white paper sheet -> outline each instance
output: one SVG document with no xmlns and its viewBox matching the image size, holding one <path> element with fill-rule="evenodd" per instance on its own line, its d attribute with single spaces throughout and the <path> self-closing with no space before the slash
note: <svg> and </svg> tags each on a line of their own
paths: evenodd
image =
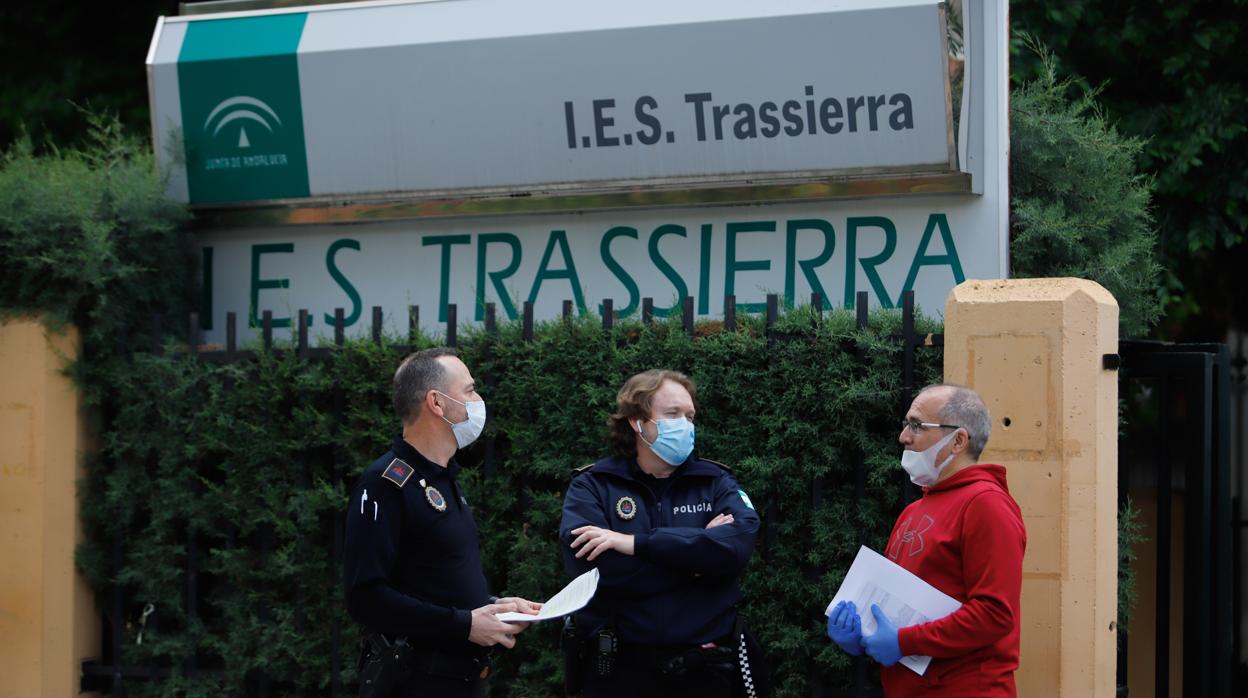
<svg viewBox="0 0 1248 698">
<path fill-rule="evenodd" d="M 538 615 L 533 615 L 516 612 L 499 613 L 495 616 L 503 622 L 533 622 L 561 617 L 579 610 L 585 606 L 595 594 L 600 575 L 596 567 L 574 578 L 570 583 L 544 603 Z"/>
<path fill-rule="evenodd" d="M 876 632 L 877 624 L 870 608 L 875 603 L 899 628 L 928 622 L 942 618 L 959 609 L 962 604 L 896 564 L 862 545 L 836 594 L 825 611 L 825 615 L 830 615 L 835 605 L 841 601 L 853 601 L 860 616 L 863 636 L 871 636 Z M 925 673 L 931 660 L 929 656 L 906 656 L 899 661 L 920 676 Z"/>
</svg>

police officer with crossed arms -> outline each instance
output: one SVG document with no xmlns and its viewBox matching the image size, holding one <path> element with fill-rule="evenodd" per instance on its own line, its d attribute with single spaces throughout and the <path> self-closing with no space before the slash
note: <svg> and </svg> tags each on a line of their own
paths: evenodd
<svg viewBox="0 0 1248 698">
<path fill-rule="evenodd" d="M 597 594 L 565 630 L 565 668 L 571 693 L 582 687 L 587 697 L 636 696 L 725 697 L 735 695 L 764 668 L 756 650 L 752 669 L 748 650 L 742 648 L 742 625 L 738 622 L 739 580 L 752 551 L 760 521 L 749 498 L 723 464 L 694 457 L 695 384 L 684 374 L 667 370 L 650 370 L 627 379 L 617 396 L 617 407 L 609 421 L 612 455 L 583 468 L 570 484 L 564 503 L 560 532 L 568 575 L 576 576 L 596 566 L 601 574 Z"/>
<path fill-rule="evenodd" d="M 465 364 L 449 348 L 434 348 L 415 353 L 404 359 L 394 375 L 394 406 L 404 428 L 389 451 L 365 470 L 348 504 L 344 559 L 344 582 L 348 611 L 365 629 L 365 645 L 361 660 L 361 695 L 377 698 L 485 696 L 486 650 L 492 646 L 514 647 L 515 637 L 527 624 L 508 624 L 497 619 L 495 614 L 512 611 L 535 614 L 541 606 L 520 598 L 496 599 L 488 591 L 480 557 L 478 532 L 468 502 L 455 480 L 459 467 L 453 455 L 479 437 L 485 422 L 485 405 Z"/>
</svg>

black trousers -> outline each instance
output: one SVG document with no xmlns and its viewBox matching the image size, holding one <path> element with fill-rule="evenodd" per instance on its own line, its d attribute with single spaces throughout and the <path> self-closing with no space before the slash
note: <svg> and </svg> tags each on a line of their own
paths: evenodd
<svg viewBox="0 0 1248 698">
<path fill-rule="evenodd" d="M 477 679 L 469 682 L 463 680 L 418 673 L 412 676 L 410 680 L 394 694 L 394 698 L 486 698 L 486 680 Z"/>
<path fill-rule="evenodd" d="M 689 667 L 677 674 L 663 672 L 662 662 L 646 653 L 633 653 L 624 650 L 618 655 L 611 676 L 599 676 L 591 660 L 584 668 L 584 697 L 592 698 L 731 698 L 737 677 L 735 667 L 728 668 L 721 664 L 707 664 L 695 667 Z"/>
</svg>

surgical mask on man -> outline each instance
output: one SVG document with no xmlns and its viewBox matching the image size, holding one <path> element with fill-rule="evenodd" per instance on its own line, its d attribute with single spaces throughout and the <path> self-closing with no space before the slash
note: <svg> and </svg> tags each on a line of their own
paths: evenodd
<svg viewBox="0 0 1248 698">
<path fill-rule="evenodd" d="M 642 439 L 659 458 L 670 465 L 677 466 L 683 463 L 693 451 L 695 438 L 695 432 L 693 423 L 684 417 L 670 419 L 650 420 L 656 424 L 657 434 L 654 443 L 647 441 L 642 430 L 642 423 L 639 419 L 636 424 Z"/>
<path fill-rule="evenodd" d="M 453 423 L 444 416 L 442 417 L 451 427 L 459 449 L 463 449 L 474 442 L 482 433 L 486 419 L 486 408 L 483 400 L 461 402 L 440 391 L 436 392 L 465 407 L 468 416 L 463 422 Z"/>
<path fill-rule="evenodd" d="M 942 471 L 954 459 L 954 454 L 950 454 L 940 465 L 936 465 L 935 461 L 941 449 L 955 437 L 958 431 L 955 429 L 935 444 L 922 451 L 904 450 L 901 457 L 901 464 L 903 468 L 910 476 L 911 481 L 915 484 L 922 487 L 928 487 L 936 483 Z"/>
</svg>

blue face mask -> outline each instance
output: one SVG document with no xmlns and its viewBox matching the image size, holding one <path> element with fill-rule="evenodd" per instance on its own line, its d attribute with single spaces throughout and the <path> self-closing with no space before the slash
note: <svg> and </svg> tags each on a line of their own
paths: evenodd
<svg viewBox="0 0 1248 698">
<path fill-rule="evenodd" d="M 642 439 L 659 458 L 670 465 L 677 466 L 683 463 L 693 451 L 695 438 L 694 423 L 683 417 L 671 419 L 649 420 L 656 424 L 657 430 L 657 436 L 653 443 L 646 440 L 641 430 L 642 424 L 638 419 L 637 427 Z"/>
</svg>

